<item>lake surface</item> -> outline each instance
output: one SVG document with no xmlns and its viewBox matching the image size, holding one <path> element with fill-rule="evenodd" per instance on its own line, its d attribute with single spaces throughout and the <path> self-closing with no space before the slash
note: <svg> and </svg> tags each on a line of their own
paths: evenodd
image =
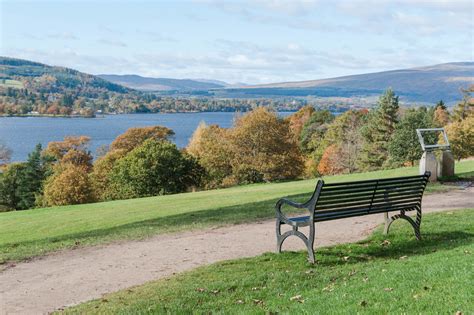
<svg viewBox="0 0 474 315">
<path fill-rule="evenodd" d="M 85 135 L 91 138 L 89 149 L 94 155 L 99 147 L 103 145 L 108 145 L 120 134 L 124 133 L 128 128 L 158 125 L 164 126 L 173 130 L 176 134 L 170 139 L 180 147 L 185 147 L 197 126 L 202 120 L 207 124 L 216 124 L 226 128 L 231 127 L 236 113 L 224 112 L 207 112 L 204 113 L 145 114 L 107 115 L 91 119 L 83 118 L 59 118 L 37 117 L 0 117 L 0 142 L 8 146 L 13 152 L 11 161 L 24 161 L 37 143 L 41 143 L 44 147 L 51 141 L 60 141 L 66 136 L 74 136 Z M 280 112 L 280 116 L 287 116 L 292 113 Z"/>
</svg>

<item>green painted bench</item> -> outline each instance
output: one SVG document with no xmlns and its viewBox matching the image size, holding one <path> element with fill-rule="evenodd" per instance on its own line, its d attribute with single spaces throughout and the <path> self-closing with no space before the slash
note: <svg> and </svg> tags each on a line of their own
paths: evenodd
<svg viewBox="0 0 474 315">
<path fill-rule="evenodd" d="M 306 203 L 297 203 L 284 198 L 279 200 L 276 205 L 276 222 L 277 252 L 281 252 L 282 243 L 289 237 L 293 235 L 302 239 L 307 248 L 310 262 L 314 263 L 315 259 L 313 249 L 315 234 L 315 223 L 352 217 L 383 213 L 385 214 L 385 227 L 384 232 L 388 233 L 391 223 L 398 218 L 407 220 L 413 227 L 417 239 L 421 239 L 420 229 L 422 214 L 421 204 L 424 191 L 431 173 L 427 172 L 423 175 L 382 179 L 327 184 L 322 180 L 318 181 L 311 198 Z M 288 218 L 282 211 L 282 207 L 285 204 L 295 208 L 309 210 L 309 215 Z M 298 228 L 309 226 L 309 236 L 304 235 Z M 282 234 L 281 227 L 285 224 L 290 225 L 292 229 Z M 406 215 L 408 211 L 416 211 L 416 220 Z M 401 213 L 389 217 L 388 212 L 398 211 Z"/>
</svg>

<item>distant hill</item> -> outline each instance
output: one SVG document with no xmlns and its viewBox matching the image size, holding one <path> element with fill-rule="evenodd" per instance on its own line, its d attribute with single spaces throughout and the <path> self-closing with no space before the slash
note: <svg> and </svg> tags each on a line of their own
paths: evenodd
<svg viewBox="0 0 474 315">
<path fill-rule="evenodd" d="M 124 75 L 102 74 L 97 77 L 125 86 L 138 90 L 145 91 L 203 91 L 227 87 L 229 85 L 223 81 L 200 79 L 195 80 L 187 79 L 153 78 L 149 77 L 144 77 L 137 75 Z"/>
<path fill-rule="evenodd" d="M 278 83 L 257 85 L 228 89 L 224 94 L 236 96 L 254 95 L 267 96 L 273 95 L 278 96 L 307 96 L 311 95 L 323 97 L 348 97 L 377 95 L 390 86 L 404 100 L 408 102 L 420 102 L 433 103 L 442 99 L 446 102 L 458 101 L 461 97 L 460 90 L 474 84 L 474 62 L 455 62 L 423 67 L 347 76 L 318 80 Z"/>
<path fill-rule="evenodd" d="M 80 96 L 91 97 L 96 94 L 103 92 L 126 93 L 131 91 L 129 88 L 113 83 L 93 75 L 80 72 L 69 68 L 45 65 L 41 63 L 31 61 L 0 56 L 0 87 L 25 88 L 30 92 L 47 93 L 68 93 Z"/>
</svg>

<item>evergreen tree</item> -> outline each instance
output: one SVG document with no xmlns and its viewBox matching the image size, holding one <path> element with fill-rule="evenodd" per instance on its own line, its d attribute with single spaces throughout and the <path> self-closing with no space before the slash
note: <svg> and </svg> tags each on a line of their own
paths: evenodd
<svg viewBox="0 0 474 315">
<path fill-rule="evenodd" d="M 388 155 L 388 147 L 398 120 L 398 113 L 399 107 L 398 96 L 396 96 L 392 89 L 388 89 L 379 99 L 376 108 L 375 108 L 369 112 L 367 124 L 362 128 L 361 132 L 364 139 L 360 163 L 361 168 L 369 170 L 378 169 L 385 165 Z"/>
<path fill-rule="evenodd" d="M 28 155 L 28 159 L 26 163 L 20 179 L 21 185 L 19 188 L 19 197 L 20 199 L 16 209 L 26 209 L 33 208 L 35 205 L 36 197 L 41 194 L 43 186 L 43 181 L 45 180 L 47 173 L 46 167 L 43 159 L 41 155 L 42 149 L 41 144 L 37 144 L 33 152 Z"/>
<path fill-rule="evenodd" d="M 422 154 L 422 150 L 416 133 L 416 129 L 425 128 L 433 128 L 432 120 L 426 108 L 421 108 L 419 109 L 412 109 L 408 110 L 400 121 L 396 126 L 392 139 L 389 144 L 390 159 L 393 164 L 398 166 L 408 161 L 414 166 L 414 162 L 420 158 Z M 426 143 L 434 144 L 437 140 L 435 135 L 426 134 L 425 139 Z"/>
</svg>

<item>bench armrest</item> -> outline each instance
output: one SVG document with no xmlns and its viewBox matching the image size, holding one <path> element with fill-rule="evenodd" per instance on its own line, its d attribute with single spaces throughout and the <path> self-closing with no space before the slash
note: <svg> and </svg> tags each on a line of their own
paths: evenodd
<svg viewBox="0 0 474 315">
<path fill-rule="evenodd" d="M 289 219 L 281 210 L 281 205 L 286 204 L 295 208 L 302 209 L 300 208 L 308 209 L 308 202 L 304 203 L 299 203 L 283 198 L 277 201 L 275 208 L 276 210 L 276 215 L 277 219 L 282 221 L 288 224 L 292 224 L 291 223 Z"/>
<path fill-rule="evenodd" d="M 284 198 L 283 198 L 279 200 L 278 201 L 275 208 L 280 209 L 283 204 L 287 204 L 295 208 L 305 208 L 307 207 L 307 203 L 300 203 L 294 202 L 288 199 Z"/>
</svg>

